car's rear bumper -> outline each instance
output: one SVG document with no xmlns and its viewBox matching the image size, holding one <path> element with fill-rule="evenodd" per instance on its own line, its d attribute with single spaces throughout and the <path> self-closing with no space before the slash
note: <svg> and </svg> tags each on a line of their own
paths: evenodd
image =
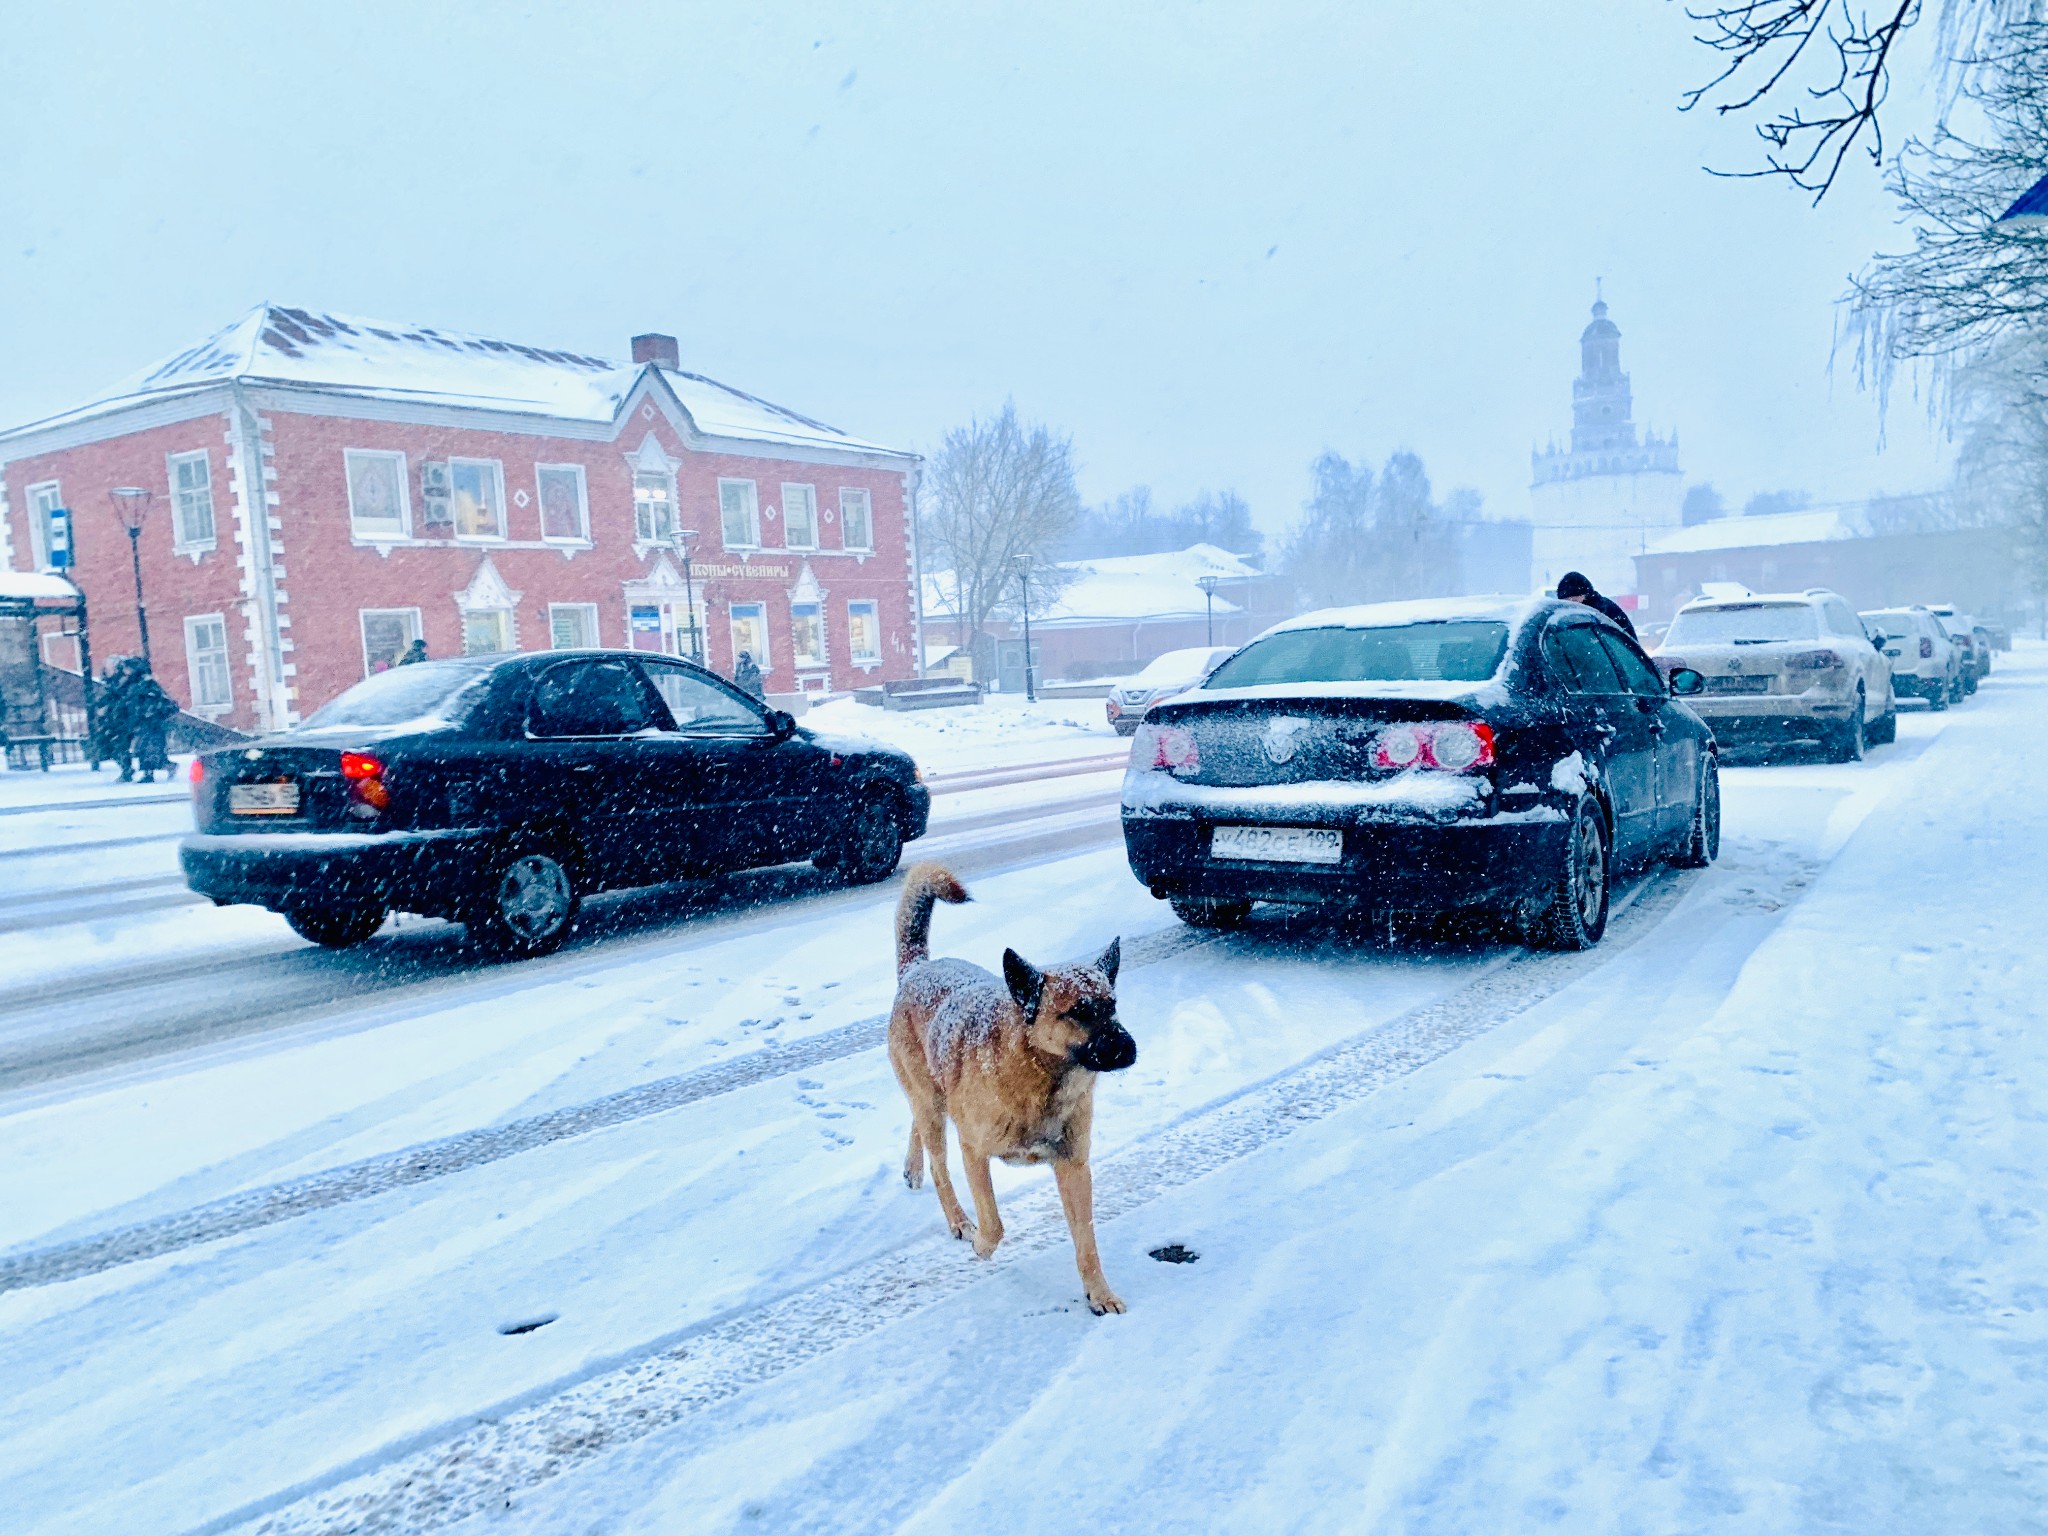
<svg viewBox="0 0 2048 1536">
<path fill-rule="evenodd" d="M 1222 860 L 1210 857 L 1210 833 L 1216 824 L 1243 824 L 1256 818 L 1125 814 L 1123 824 L 1128 861 L 1136 877 L 1156 895 L 1321 904 L 1339 903 L 1377 908 L 1434 911 L 1474 907 L 1503 907 L 1542 896 L 1555 876 L 1569 825 L 1561 812 L 1539 811 L 1482 820 L 1433 822 L 1370 820 L 1344 826 L 1341 862 L 1321 865 Z"/>
<path fill-rule="evenodd" d="M 475 878 L 478 862 L 490 845 L 490 834 L 470 831 L 389 832 L 385 833 L 276 832 L 190 835 L 180 844 L 180 860 L 190 889 L 219 903 L 250 903 L 278 910 L 309 906 L 374 905 L 430 913 L 447 912 L 457 906 Z"/>
<path fill-rule="evenodd" d="M 1945 693 L 1949 685 L 1946 676 L 1927 677 L 1907 672 L 1894 672 L 1892 679 L 1892 689 L 1896 697 L 1925 699 L 1938 697 Z"/>
<path fill-rule="evenodd" d="M 1846 727 L 1856 707 L 1854 696 L 1840 698 L 1759 695 L 1731 698 L 1692 697 L 1685 702 L 1712 730 L 1718 741 L 1732 743 L 1816 739 Z"/>
</svg>

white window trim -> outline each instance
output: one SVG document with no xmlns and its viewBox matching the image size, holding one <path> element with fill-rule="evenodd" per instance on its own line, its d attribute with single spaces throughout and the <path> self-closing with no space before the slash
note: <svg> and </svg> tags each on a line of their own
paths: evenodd
<svg viewBox="0 0 2048 1536">
<path fill-rule="evenodd" d="M 729 551 L 755 551 L 762 548 L 761 539 L 762 518 L 757 481 L 737 477 L 720 477 L 718 481 L 719 521 L 722 547 Z M 752 543 L 732 543 L 725 538 L 724 492 L 728 485 L 746 488 L 749 495 Z"/>
<path fill-rule="evenodd" d="M 590 547 L 591 542 L 586 472 L 583 465 L 563 463 L 536 463 L 534 471 L 536 507 L 542 543 L 558 546 Z M 570 473 L 575 477 L 579 532 L 572 536 L 549 535 L 546 530 L 544 498 L 542 494 L 541 475 L 549 471 Z"/>
<path fill-rule="evenodd" d="M 736 666 L 739 646 L 733 633 L 733 609 L 752 608 L 758 616 L 758 629 L 762 638 L 759 651 L 754 657 L 754 661 L 764 675 L 772 671 L 771 651 L 772 647 L 766 602 L 755 600 L 728 603 L 728 638 L 733 650 L 733 661 Z"/>
<path fill-rule="evenodd" d="M 780 485 L 783 534 L 786 548 L 813 551 L 820 547 L 819 510 L 815 484 L 784 482 Z M 806 493 L 810 510 L 810 542 L 802 544 L 794 542 L 790 534 L 789 502 L 791 491 Z"/>
<path fill-rule="evenodd" d="M 793 599 L 790 605 L 792 644 L 792 666 L 800 671 L 813 672 L 828 672 L 831 665 L 831 655 L 829 629 L 829 608 L 822 594 L 815 599 Z M 815 607 L 818 611 L 817 629 L 821 653 L 816 659 L 807 659 L 797 654 L 795 636 L 795 611 L 796 607 Z"/>
<path fill-rule="evenodd" d="M 460 528 L 460 518 L 458 512 L 453 533 L 454 543 L 474 545 L 502 545 L 509 541 L 509 508 L 507 504 L 505 479 L 502 460 L 452 456 L 446 461 L 449 466 L 451 507 L 455 496 L 453 488 L 457 466 L 479 466 L 489 468 L 494 480 L 495 499 L 498 510 L 498 532 L 490 534 L 464 534 Z"/>
<path fill-rule="evenodd" d="M 864 670 L 873 670 L 882 664 L 881 646 L 882 642 L 879 601 L 875 599 L 852 599 L 847 602 L 849 647 L 849 663 Z M 867 610 L 872 617 L 876 650 L 871 654 L 865 656 L 854 651 L 852 615 L 856 609 Z"/>
<path fill-rule="evenodd" d="M 412 540 L 409 469 L 406 455 L 403 451 L 344 448 L 344 478 L 349 507 L 352 543 L 368 545 L 388 545 Z M 398 467 L 398 526 L 396 530 L 367 530 L 358 518 L 353 499 L 354 479 L 349 462 L 355 459 L 378 459 L 395 462 Z"/>
<path fill-rule="evenodd" d="M 599 605 L 593 602 L 552 603 L 548 603 L 548 628 L 549 650 L 560 649 L 555 642 L 555 620 L 558 612 L 575 611 L 587 613 L 590 617 L 589 630 L 591 648 L 601 646 L 601 639 Z"/>
<path fill-rule="evenodd" d="M 872 554 L 874 550 L 874 516 L 872 492 L 865 488 L 853 487 L 839 487 L 840 507 L 839 521 L 843 548 L 846 552 L 858 554 Z M 847 541 L 848 524 L 845 512 L 849 496 L 859 496 L 865 500 L 867 536 L 865 543 L 855 544 Z"/>
<path fill-rule="evenodd" d="M 672 548 L 674 531 L 681 526 L 678 480 L 674 470 L 636 465 L 633 471 L 633 526 L 635 550 L 643 557 L 652 550 Z M 650 535 L 642 532 L 639 518 L 640 504 L 638 480 L 642 475 L 665 478 L 670 532 Z"/>
<path fill-rule="evenodd" d="M 166 465 L 171 505 L 174 554 L 191 556 L 196 563 L 198 557 L 218 547 L 219 510 L 213 496 L 212 461 L 208 450 L 198 449 L 166 454 Z M 206 494 L 209 518 L 214 530 L 206 539 L 192 540 L 187 539 L 178 476 L 179 465 L 193 461 L 201 463 L 206 469 Z"/>
<path fill-rule="evenodd" d="M 48 514 L 50 507 L 63 507 L 61 484 L 57 479 L 28 485 L 25 491 L 31 561 L 31 569 L 39 572 L 49 567 L 48 534 Z M 40 505 L 42 492 L 51 492 L 48 505 Z"/>
<path fill-rule="evenodd" d="M 226 616 L 222 613 L 187 615 L 184 621 L 188 690 L 192 713 L 206 717 L 215 717 L 232 711 L 234 691 Z M 226 698 L 216 701 L 201 701 L 198 695 L 198 679 L 201 671 L 196 663 L 198 652 L 194 642 L 195 626 L 208 623 L 219 625 L 221 641 L 218 653 L 223 674 L 227 681 Z"/>
<path fill-rule="evenodd" d="M 363 675 L 366 679 L 372 675 L 366 628 L 363 621 L 371 616 L 409 615 L 411 638 L 416 639 L 423 637 L 423 622 L 422 609 L 416 607 L 358 609 L 358 626 L 363 665 Z"/>
</svg>

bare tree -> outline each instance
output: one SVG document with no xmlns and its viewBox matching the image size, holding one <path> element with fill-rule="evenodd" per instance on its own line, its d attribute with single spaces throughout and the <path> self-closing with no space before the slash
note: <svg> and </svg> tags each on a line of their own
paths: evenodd
<svg viewBox="0 0 2048 1536">
<path fill-rule="evenodd" d="M 1756 117 L 1755 131 L 1766 147 L 1761 168 L 1711 173 L 1744 177 L 1782 177 L 1820 202 L 1859 143 L 1874 166 L 1884 159 L 1883 110 L 1889 96 L 1892 66 L 1903 38 L 1933 9 L 1938 12 L 1936 51 L 1941 60 L 1941 104 L 1946 107 L 1967 74 L 1955 62 L 1984 49 L 1996 52 L 2004 29 L 2032 18 L 2035 0 L 1883 0 L 1881 0 L 1731 0 L 1716 4 L 1687 5 L 1697 41 L 1720 57 L 1721 67 L 1711 80 L 1682 97 L 1682 111 L 1708 105 L 1717 116 Z"/>
<path fill-rule="evenodd" d="M 2048 614 L 2048 339 L 2016 335 L 1957 375 L 1954 393 L 1963 436 L 1957 471 L 1959 513 L 1951 523 L 1997 526 L 2005 531 L 2015 568 L 2043 612 Z"/>
<path fill-rule="evenodd" d="M 928 498 L 921 531 L 931 552 L 930 564 L 965 627 L 965 640 L 981 635 L 998 607 L 1017 611 L 1023 572 L 1028 570 L 1032 613 L 1035 617 L 1055 601 L 1067 577 L 1053 557 L 1080 514 L 1069 439 L 1040 424 L 1022 425 L 1011 402 L 996 417 L 950 431 L 933 457 L 925 479 Z"/>
<path fill-rule="evenodd" d="M 1459 533 L 1452 519 L 1469 521 L 1477 517 L 1477 498 L 1453 491 L 1449 509 L 1437 506 L 1422 461 L 1413 453 L 1396 453 L 1376 477 L 1369 463 L 1354 464 L 1335 452 L 1325 452 L 1310 466 L 1315 488 L 1285 549 L 1284 568 L 1310 606 L 1323 607 L 1456 592 L 1460 576 Z"/>
</svg>

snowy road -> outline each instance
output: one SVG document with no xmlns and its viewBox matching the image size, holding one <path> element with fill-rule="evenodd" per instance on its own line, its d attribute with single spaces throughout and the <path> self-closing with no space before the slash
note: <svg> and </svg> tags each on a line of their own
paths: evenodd
<svg viewBox="0 0 2048 1536">
<path fill-rule="evenodd" d="M 1187 933 L 1128 877 L 1100 774 L 944 796 L 931 843 L 975 876 L 976 904 L 940 914 L 934 947 L 991 964 L 1004 943 L 1049 960 L 1125 935 L 1124 1010 L 1142 1057 L 1102 1093 L 1097 1158 L 1105 1265 L 1132 1313 L 1089 1317 L 1043 1171 L 998 1170 L 1012 1237 L 993 1265 L 976 1264 L 898 1178 L 905 1115 L 877 1043 L 891 988 L 887 888 L 831 892 L 778 872 L 693 909 L 678 895 L 618 902 L 586 944 L 542 963 L 481 971 L 433 924 L 383 936 L 380 967 L 339 964 L 232 910 L 112 911 L 0 966 L 0 1177 L 0 1529 L 923 1530 L 2029 1530 L 2042 1506 L 2048 1247 L 2033 1170 L 2043 1165 L 2034 853 L 2048 844 L 2032 783 L 2048 718 L 2048 651 L 2022 651 L 1962 711 L 1916 716 L 1865 764 L 1732 770 L 1722 864 L 1635 881 L 1607 945 L 1587 956 L 1537 956 L 1474 941 L 1401 942 L 1298 918 L 1219 938 Z M 155 835 L 154 807 L 9 818 L 0 871 L 35 837 L 75 842 Z M 93 852 L 71 888 L 148 877 L 142 842 Z M 133 986 L 96 956 L 119 952 L 180 973 Z M 1201 1253 L 1187 1266 L 1145 1256 L 1170 1241 Z"/>
</svg>

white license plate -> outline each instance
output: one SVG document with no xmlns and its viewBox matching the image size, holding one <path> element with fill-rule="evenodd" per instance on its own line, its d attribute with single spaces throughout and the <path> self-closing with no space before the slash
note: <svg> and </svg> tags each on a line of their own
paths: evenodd
<svg viewBox="0 0 2048 1536">
<path fill-rule="evenodd" d="M 1332 864 L 1342 861 L 1342 832 L 1336 829 L 1251 826 L 1217 826 L 1212 831 L 1210 849 L 1211 858 L 1251 861 Z"/>
<path fill-rule="evenodd" d="M 281 782 L 234 784 L 229 787 L 229 807 L 231 814 L 258 816 L 290 816 L 298 814 L 300 806 L 300 790 L 297 782 Z"/>
</svg>

